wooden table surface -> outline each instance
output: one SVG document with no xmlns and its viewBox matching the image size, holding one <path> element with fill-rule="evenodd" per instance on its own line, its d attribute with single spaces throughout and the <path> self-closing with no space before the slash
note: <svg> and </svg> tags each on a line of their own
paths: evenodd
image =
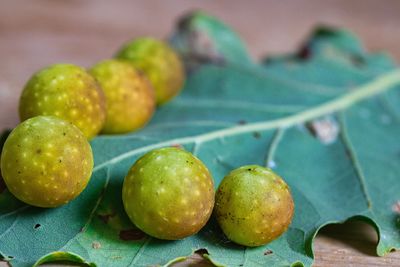
<svg viewBox="0 0 400 267">
<path fill-rule="evenodd" d="M 359 0 L 333 1 L 306 0 L 288 1 L 200 1 L 186 0 L 158 1 L 152 0 L 130 1 L 83 1 L 75 0 L 65 1 L 45 0 L 27 1 L 15 0 L 0 0 L 0 129 L 14 126 L 18 123 L 17 108 L 17 101 L 23 85 L 32 73 L 43 66 L 54 63 L 66 62 L 89 66 L 97 61 L 111 56 L 123 42 L 134 37 L 145 35 L 159 37 L 165 37 L 171 32 L 175 19 L 186 11 L 194 9 L 203 9 L 220 18 L 235 28 L 247 43 L 254 59 L 266 54 L 284 53 L 294 50 L 308 34 L 314 25 L 320 23 L 347 27 L 359 35 L 371 51 L 386 50 L 400 61 L 400 1 Z M 394 252 L 382 258 L 376 257 L 375 248 L 377 237 L 371 226 L 359 223 L 347 223 L 343 225 L 328 226 L 317 236 L 314 247 L 316 257 L 315 266 L 400 266 L 400 252 Z"/>
</svg>

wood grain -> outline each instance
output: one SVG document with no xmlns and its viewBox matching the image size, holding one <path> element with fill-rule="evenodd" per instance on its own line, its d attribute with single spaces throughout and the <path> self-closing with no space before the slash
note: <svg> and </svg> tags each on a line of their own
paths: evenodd
<svg viewBox="0 0 400 267">
<path fill-rule="evenodd" d="M 386 50 L 399 61 L 400 57 L 400 1 L 347 0 L 327 1 L 310 0 L 284 1 L 202 1 L 186 0 L 158 1 L 152 0 L 130 1 L 65 1 L 43 0 L 30 1 L 14 0 L 0 0 L 0 129 L 14 126 L 18 123 L 17 102 L 22 87 L 31 74 L 38 69 L 48 64 L 66 62 L 88 66 L 101 59 L 111 57 L 122 42 L 137 36 L 148 35 L 158 37 L 166 37 L 170 32 L 177 17 L 189 10 L 201 8 L 219 17 L 234 27 L 245 40 L 254 59 L 266 54 L 284 53 L 294 50 L 317 23 L 347 27 L 359 35 L 371 51 Z M 326 267 L 351 266 L 400 266 L 400 253 L 396 252 L 380 258 L 375 256 L 376 235 L 370 226 L 359 223 L 348 223 L 340 226 L 329 226 L 323 229 L 316 239 L 314 246 L 316 260 L 314 266 Z M 190 264 L 185 262 L 184 266 L 200 266 L 198 257 L 194 257 Z"/>
</svg>

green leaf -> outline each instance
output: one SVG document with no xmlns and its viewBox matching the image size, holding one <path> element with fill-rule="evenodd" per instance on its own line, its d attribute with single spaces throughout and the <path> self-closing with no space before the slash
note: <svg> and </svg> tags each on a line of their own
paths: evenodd
<svg viewBox="0 0 400 267">
<path fill-rule="evenodd" d="M 96 267 L 96 264 L 87 262 L 81 257 L 79 255 L 69 252 L 65 252 L 62 251 L 58 252 L 53 252 L 40 258 L 32 267 L 36 267 L 48 262 L 57 262 L 61 261 L 65 262 L 65 261 L 69 262 L 78 263 L 85 266 Z"/>
<path fill-rule="evenodd" d="M 240 64 L 251 64 L 252 61 L 243 42 L 234 30 L 219 20 L 201 11 L 195 11 L 185 16 L 179 20 L 178 25 L 175 32 L 170 39 L 171 43 L 182 56 L 185 60 L 187 64 L 210 62 L 220 63 L 224 62 Z"/>
<path fill-rule="evenodd" d="M 365 52 L 363 45 L 361 42 L 353 33 L 346 29 L 342 29 L 334 28 L 327 26 L 320 26 L 315 29 L 305 46 L 304 45 L 303 49 L 307 47 L 314 53 L 323 53 L 327 47 L 331 47 L 339 50 L 345 53 L 354 54 L 361 54 Z"/>
<path fill-rule="evenodd" d="M 91 142 L 95 158 L 95 168 L 89 185 L 79 197 L 67 205 L 56 209 L 40 209 L 22 205 L 11 209 L 6 205 L 0 206 L 0 254 L 14 266 L 30 266 L 41 257 L 37 264 L 54 259 L 71 259 L 100 266 L 130 266 L 169 265 L 199 250 L 217 266 L 309 266 L 313 263 L 312 241 L 322 226 L 332 223 L 340 223 L 352 218 L 361 219 L 373 225 L 379 233 L 378 255 L 384 255 L 392 249 L 400 247 L 399 215 L 400 209 L 399 195 L 400 119 L 400 71 L 396 70 L 392 60 L 384 54 L 368 54 L 350 33 L 337 34 L 331 29 L 328 35 L 319 33 L 308 41 L 315 47 L 330 47 L 310 50 L 308 56 L 297 53 L 268 60 L 261 65 L 235 60 L 245 55 L 242 49 L 233 50 L 224 62 L 203 63 L 191 74 L 181 95 L 159 109 L 149 125 L 141 131 L 126 135 L 98 137 Z M 197 234 L 180 241 L 162 241 L 147 236 L 131 223 L 124 212 L 121 199 L 121 188 L 125 174 L 138 157 L 154 148 L 181 145 L 196 155 L 210 168 L 217 186 L 227 172 L 244 164 L 268 165 L 283 177 L 290 186 L 295 202 L 295 216 L 287 232 L 271 243 L 257 248 L 246 248 L 232 243 L 224 237 L 214 218 Z M 218 36 L 231 35 L 231 29 L 214 26 L 219 23 L 215 18 L 206 18 L 214 22 L 203 26 L 206 32 L 212 32 L 220 46 L 243 47 L 236 38 L 227 43 L 218 40 Z"/>
</svg>

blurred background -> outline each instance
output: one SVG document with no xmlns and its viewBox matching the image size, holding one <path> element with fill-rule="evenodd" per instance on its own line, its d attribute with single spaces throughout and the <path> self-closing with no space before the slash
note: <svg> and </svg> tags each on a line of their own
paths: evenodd
<svg viewBox="0 0 400 267">
<path fill-rule="evenodd" d="M 13 127 L 18 122 L 17 109 L 18 96 L 24 84 L 33 72 L 49 64 L 65 62 L 89 66 L 99 60 L 112 56 L 122 43 L 134 37 L 146 35 L 164 38 L 170 34 L 178 17 L 190 10 L 202 9 L 220 18 L 235 29 L 245 41 L 254 58 L 259 58 L 264 55 L 290 52 L 297 48 L 317 23 L 345 27 L 359 35 L 369 50 L 386 50 L 400 61 L 400 0 L 301 0 L 291 1 L 287 0 L 273 1 L 259 0 L 245 1 L 235 0 L 213 1 L 178 0 L 163 1 L 159 0 L 115 1 L 100 0 L 96 1 L 14 0 L 0 0 L 0 128 Z"/>
<path fill-rule="evenodd" d="M 111 57 L 124 41 L 143 35 L 165 38 L 172 32 L 177 18 L 193 9 L 201 9 L 220 18 L 235 29 L 247 44 L 249 51 L 255 59 L 268 54 L 276 54 L 294 51 L 308 35 L 317 24 L 324 24 L 348 28 L 358 35 L 370 51 L 388 51 L 399 63 L 400 59 L 400 1 L 396 0 L 287 0 L 273 1 L 261 0 L 245 1 L 235 0 L 213 1 L 178 0 L 163 1 L 149 0 L 132 1 L 82 0 L 59 1 L 55 0 L 0 0 L 0 129 L 14 127 L 18 122 L 17 104 L 20 91 L 33 72 L 49 64 L 58 63 L 72 63 L 84 66 L 89 66 L 102 59 Z M 323 230 L 324 234 L 319 235 L 314 246 L 316 253 L 316 266 L 400 266 L 400 253 L 393 253 L 384 258 L 375 258 L 376 234 L 369 226 L 351 223 L 344 226 L 330 226 Z"/>
</svg>

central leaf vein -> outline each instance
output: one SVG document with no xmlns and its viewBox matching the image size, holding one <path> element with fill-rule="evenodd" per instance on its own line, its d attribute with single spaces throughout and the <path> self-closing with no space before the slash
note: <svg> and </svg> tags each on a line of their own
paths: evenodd
<svg viewBox="0 0 400 267">
<path fill-rule="evenodd" d="M 181 145 L 193 143 L 203 143 L 217 138 L 237 135 L 250 132 L 261 131 L 282 128 L 286 128 L 326 115 L 348 108 L 354 104 L 373 96 L 393 88 L 396 85 L 400 84 L 400 70 L 396 70 L 381 76 L 371 82 L 353 89 L 352 91 L 347 94 L 325 103 L 296 114 L 279 119 L 268 121 L 258 122 L 241 125 L 214 131 L 199 135 L 173 139 L 153 144 L 129 151 L 98 165 L 94 169 L 95 172 L 105 166 L 114 164 L 120 161 L 138 154 L 146 152 L 153 149 L 179 144 Z"/>
</svg>

